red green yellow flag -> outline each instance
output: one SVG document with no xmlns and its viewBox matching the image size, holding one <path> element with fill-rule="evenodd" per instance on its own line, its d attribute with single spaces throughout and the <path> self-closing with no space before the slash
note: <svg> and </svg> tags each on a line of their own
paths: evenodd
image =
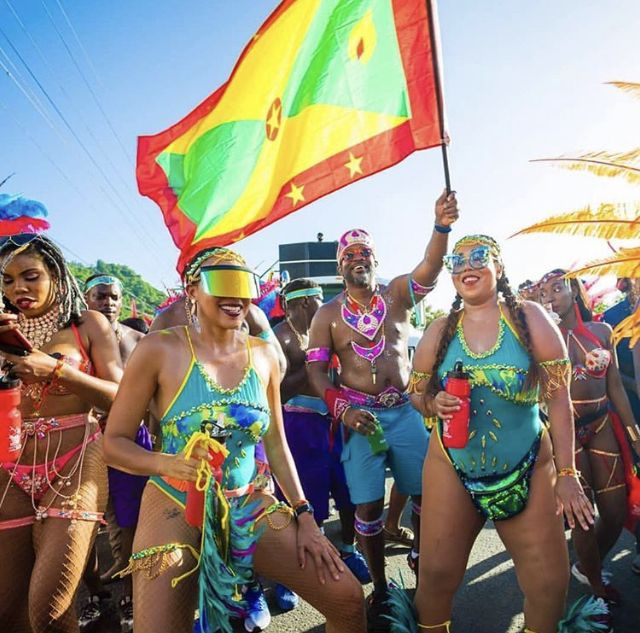
<svg viewBox="0 0 640 633">
<path fill-rule="evenodd" d="M 439 99 L 431 3 L 426 0 L 286 0 L 277 7 L 247 45 L 227 82 L 179 122 L 158 135 L 139 137 L 137 173 L 139 191 L 160 205 L 166 224 L 181 254 L 178 269 L 203 247 L 229 245 L 302 208 L 306 204 L 355 181 L 398 163 L 412 152 L 443 144 L 443 124 Z"/>
</svg>

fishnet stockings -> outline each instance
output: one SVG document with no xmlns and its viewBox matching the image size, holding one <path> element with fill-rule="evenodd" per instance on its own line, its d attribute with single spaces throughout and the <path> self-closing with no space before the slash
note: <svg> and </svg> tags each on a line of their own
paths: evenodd
<svg viewBox="0 0 640 633">
<path fill-rule="evenodd" d="M 161 631 L 170 631 L 174 633 L 190 633 L 193 629 L 194 614 L 197 606 L 197 573 L 185 578 L 172 589 L 171 580 L 195 567 L 196 562 L 192 554 L 186 549 L 178 549 L 173 552 L 164 554 L 152 569 L 133 571 L 134 626 L 136 633 L 157 633 Z M 134 553 L 150 547 L 172 543 L 189 544 L 199 550 L 200 542 L 200 534 L 199 530 L 187 524 L 184 518 L 184 511 L 153 485 L 147 485 L 143 494 L 141 508 L 133 548 Z M 155 577 L 150 577 L 159 572 L 161 564 L 165 570 Z"/>
<path fill-rule="evenodd" d="M 29 591 L 29 616 L 34 633 L 47 632 L 73 633 L 78 631 L 75 600 L 80 581 L 97 532 L 98 523 L 91 521 L 77 521 L 73 523 L 66 519 L 50 518 L 37 523 L 33 528 L 33 546 L 36 558 L 31 575 Z M 71 481 L 70 489 L 76 490 L 77 478 L 81 476 L 77 509 L 103 513 L 106 506 L 108 486 L 106 468 L 102 454 L 102 442 L 98 440 L 87 446 L 81 475 L 77 473 Z M 52 507 L 57 508 L 62 504 L 51 490 L 44 498 L 42 503 L 46 508 L 53 500 Z"/>
<path fill-rule="evenodd" d="M 0 531 L 0 552 L 11 552 L 11 556 L 4 556 L 0 568 L 0 618 L 3 633 L 75 633 L 78 629 L 75 607 L 75 597 L 79 583 L 97 528 L 96 522 L 78 521 L 69 532 L 70 522 L 64 519 L 50 518 L 31 526 Z M 106 468 L 103 461 L 101 444 L 99 440 L 88 445 L 82 470 L 72 478 L 70 489 L 75 490 L 80 476 L 82 483 L 79 490 L 81 498 L 78 508 L 91 511 L 103 511 L 106 504 L 107 490 Z M 34 512 L 30 497 L 13 485 L 9 489 L 2 510 L 0 520 L 32 516 Z M 55 495 L 50 491 L 41 502 L 47 507 Z M 6 485 L 8 474 L 0 470 L 0 486 Z M 63 469 L 63 474 L 73 466 L 73 461 Z M 54 501 L 52 508 L 61 504 Z"/>
</svg>

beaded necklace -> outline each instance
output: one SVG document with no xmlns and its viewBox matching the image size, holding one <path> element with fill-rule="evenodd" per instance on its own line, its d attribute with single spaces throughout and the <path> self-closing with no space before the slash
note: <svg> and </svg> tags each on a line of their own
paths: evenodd
<svg viewBox="0 0 640 633">
<path fill-rule="evenodd" d="M 306 352 L 308 348 L 308 334 L 307 337 L 307 341 L 304 340 L 304 335 L 300 334 L 295 327 L 292 322 L 288 315 L 285 318 L 288 325 L 295 336 L 299 344 L 301 351 Z"/>
<path fill-rule="evenodd" d="M 387 313 L 387 305 L 377 286 L 372 297 L 367 306 L 353 298 L 346 290 L 341 308 L 341 318 L 348 327 L 366 338 L 374 344 L 368 347 L 362 346 L 352 340 L 351 347 L 356 355 L 370 363 L 372 382 L 375 386 L 377 371 L 376 360 L 383 354 L 386 344 L 386 340 L 383 332 L 377 343 L 373 343 L 379 331 L 383 326 Z"/>
<path fill-rule="evenodd" d="M 35 349 L 42 349 L 53 337 L 60 329 L 59 319 L 60 313 L 59 307 L 56 303 L 49 311 L 39 316 L 30 318 L 21 313 L 18 314 L 17 319 L 20 330 Z"/>
</svg>

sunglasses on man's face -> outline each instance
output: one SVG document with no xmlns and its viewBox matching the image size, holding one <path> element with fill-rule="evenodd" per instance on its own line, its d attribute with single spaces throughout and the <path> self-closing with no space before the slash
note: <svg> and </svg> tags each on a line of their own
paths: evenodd
<svg viewBox="0 0 640 633">
<path fill-rule="evenodd" d="M 476 270 L 484 268 L 488 265 L 491 259 L 491 252 L 488 246 L 481 245 L 473 248 L 466 257 L 464 255 L 457 253 L 450 254 L 443 257 L 443 262 L 448 271 L 452 274 L 459 274 L 464 271 L 467 266 L 472 269 Z"/>
<path fill-rule="evenodd" d="M 348 262 L 355 261 L 356 257 L 363 258 L 367 258 L 372 257 L 373 253 L 372 249 L 364 247 L 366 248 L 357 249 L 349 251 L 343 254 L 342 261 L 346 260 Z"/>
</svg>

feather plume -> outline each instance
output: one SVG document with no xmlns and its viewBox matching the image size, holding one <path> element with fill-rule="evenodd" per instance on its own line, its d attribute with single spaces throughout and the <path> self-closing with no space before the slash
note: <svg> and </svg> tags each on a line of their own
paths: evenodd
<svg viewBox="0 0 640 633">
<path fill-rule="evenodd" d="M 629 338 L 629 348 L 633 348 L 637 344 L 640 339 L 640 310 L 637 309 L 633 314 L 623 320 L 614 328 L 612 337 L 613 341 L 616 345 L 624 338 Z"/>
<path fill-rule="evenodd" d="M 611 82 L 607 82 L 606 81 L 607 85 L 611 85 L 626 92 L 630 92 L 635 98 L 640 98 L 640 83 L 636 83 L 616 81 Z"/>
<path fill-rule="evenodd" d="M 609 611 L 606 602 L 601 598 L 596 598 L 593 596 L 583 596 L 572 605 L 565 616 L 558 624 L 558 633 L 592 633 L 609 631 L 610 628 L 607 622 Z"/>
<path fill-rule="evenodd" d="M 637 239 L 640 235 L 640 204 L 629 205 L 625 204 L 603 203 L 594 211 L 590 206 L 571 212 L 551 217 L 523 229 L 515 233 L 511 237 L 524 234 L 535 233 L 558 233 L 608 239 Z"/>
<path fill-rule="evenodd" d="M 568 272 L 566 277 L 578 277 L 582 275 L 596 275 L 601 276 L 610 275 L 614 275 L 619 278 L 636 278 L 640 277 L 640 247 L 622 249 L 617 253 L 609 257 L 593 261 L 581 268 Z"/>
<path fill-rule="evenodd" d="M 547 162 L 556 163 L 560 167 L 567 169 L 579 171 L 588 171 L 600 177 L 622 177 L 634 184 L 640 184 L 640 165 L 638 161 L 640 157 L 640 147 L 626 152 L 611 153 L 604 151 L 592 152 L 573 157 L 567 156 L 562 156 L 554 158 L 533 159 L 529 162 Z"/>
<path fill-rule="evenodd" d="M 390 621 L 390 627 L 391 633 L 418 633 L 417 616 L 417 612 L 414 604 L 406 590 L 404 580 L 400 572 L 400 583 L 392 582 L 389 589 L 389 594 L 388 605 L 390 609 L 390 615 L 383 616 Z"/>
</svg>

